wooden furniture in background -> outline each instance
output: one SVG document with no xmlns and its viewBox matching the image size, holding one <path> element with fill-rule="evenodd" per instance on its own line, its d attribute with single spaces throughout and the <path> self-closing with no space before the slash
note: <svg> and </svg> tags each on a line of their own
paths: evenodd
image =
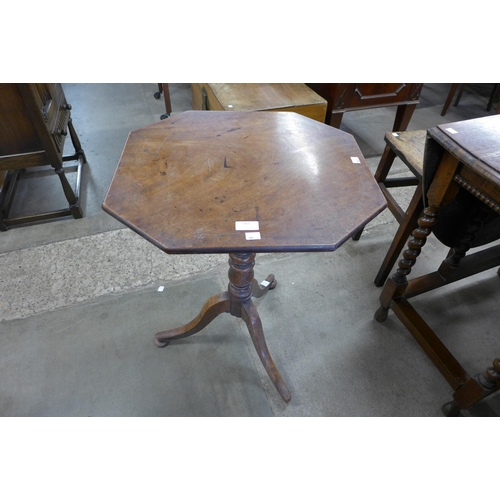
<svg viewBox="0 0 500 500">
<path fill-rule="evenodd" d="M 229 253 L 229 289 L 210 298 L 196 318 L 182 327 L 158 333 L 154 339 L 160 348 L 172 341 L 197 333 L 223 312 L 244 320 L 263 365 L 283 400 L 288 403 L 291 396 L 268 351 L 260 318 L 251 297 L 261 296 L 277 284 L 272 274 L 260 286 L 254 278 L 253 270 L 256 253 L 283 252 L 334 251 L 360 227 L 383 210 L 386 203 L 354 139 L 351 135 L 295 113 L 283 112 L 223 112 L 187 111 L 176 116 L 174 121 L 159 122 L 131 132 L 103 205 L 105 211 L 167 253 L 178 254 Z"/>
<path fill-rule="evenodd" d="M 168 118 L 172 112 L 171 99 L 170 101 L 169 83 L 158 83 L 158 91 L 154 95 L 155 99 L 160 99 L 162 94 L 164 96 L 166 112 L 160 116 L 161 120 Z"/>
<path fill-rule="evenodd" d="M 444 105 L 441 114 L 441 116 L 445 116 L 446 113 L 450 105 L 457 90 L 460 86 L 460 90 L 454 105 L 457 106 L 461 97 L 462 94 L 465 87 L 465 84 L 452 83 Z"/>
<path fill-rule="evenodd" d="M 442 125 L 428 130 L 428 136 L 425 152 L 423 174 L 424 211 L 393 276 L 387 280 L 380 297 L 381 306 L 374 317 L 379 321 L 385 321 L 390 308 L 414 337 L 453 389 L 453 401 L 443 406 L 445 414 L 454 416 L 500 388 L 500 359 L 495 359 L 489 368 L 471 377 L 435 333 L 409 302 L 411 298 L 500 265 L 500 244 L 491 245 L 466 256 L 470 248 L 483 246 L 498 240 L 500 235 L 500 115 L 487 117 Z M 447 247 L 452 249 L 437 271 L 411 280 L 407 279 L 431 232 Z"/>
<path fill-rule="evenodd" d="M 373 108 L 397 106 L 397 111 L 392 131 L 405 131 L 418 102 L 423 85 L 422 83 L 307 83 L 307 85 L 328 102 L 326 113 L 326 123 L 339 129 L 344 112 Z"/>
<path fill-rule="evenodd" d="M 192 83 L 192 106 L 194 110 L 243 111 L 292 111 L 322 122 L 325 120 L 327 105 L 326 101 L 303 83 L 278 83 L 268 84 L 242 83 L 238 84 L 222 83 Z"/>
<path fill-rule="evenodd" d="M 61 84 L 47 83 L 25 84 L 0 84 L 0 173 L 3 172 L 0 196 L 0 230 L 4 231 L 15 225 L 42 221 L 67 216 L 81 218 L 83 214 L 80 205 L 80 186 L 82 165 L 87 161 L 72 122 L 70 110 L 71 106 L 67 103 Z M 59 177 L 69 208 L 19 217 L 8 217 L 20 176 L 25 169 L 51 165 Z M 71 186 L 66 178 L 64 162 L 77 160 L 77 177 L 75 190 Z M 64 142 L 69 131 L 75 151 L 75 155 L 63 156 Z"/>
<path fill-rule="evenodd" d="M 454 104 L 455 108 L 459 103 L 467 84 L 463 83 L 452 83 L 451 86 L 441 113 L 441 116 L 445 116 L 446 113 L 458 89 L 458 93 Z M 493 86 L 488 103 L 486 107 L 486 111 L 491 111 L 494 103 L 497 102 L 497 106 L 495 110 L 496 113 L 500 113 L 500 84 L 496 83 Z"/>
<path fill-rule="evenodd" d="M 424 129 L 420 131 L 411 131 L 386 133 L 385 138 L 386 146 L 374 176 L 386 199 L 390 210 L 399 223 L 396 234 L 373 282 L 379 287 L 384 284 L 399 256 L 408 238 L 417 225 L 417 221 L 423 209 L 422 186 L 424 151 L 427 132 Z M 392 188 L 415 186 L 415 191 L 406 210 L 401 207 L 391 192 Z M 401 177 L 397 176 L 389 177 L 389 171 L 396 157 L 402 160 L 410 171 L 412 175 L 408 177 Z M 363 230 L 363 228 L 353 237 L 354 241 L 359 239 Z"/>
</svg>

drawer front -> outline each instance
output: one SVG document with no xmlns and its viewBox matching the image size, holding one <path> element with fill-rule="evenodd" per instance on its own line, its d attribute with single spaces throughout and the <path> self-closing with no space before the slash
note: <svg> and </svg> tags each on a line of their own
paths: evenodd
<svg viewBox="0 0 500 500">
<path fill-rule="evenodd" d="M 64 146 L 64 142 L 68 132 L 68 122 L 70 114 L 69 110 L 65 108 L 60 108 L 55 125 L 52 131 L 52 137 L 55 144 L 59 152 L 62 153 Z"/>
<path fill-rule="evenodd" d="M 57 100 L 55 99 L 54 92 L 55 88 L 51 84 L 43 83 L 37 83 L 32 85 L 34 96 L 48 130 L 52 130 L 57 119 L 58 109 Z"/>
<path fill-rule="evenodd" d="M 356 84 L 336 84 L 334 103 L 334 109 L 355 108 L 363 108 L 395 105 L 418 100 L 422 84 L 390 83 L 358 83 Z"/>
<path fill-rule="evenodd" d="M 61 84 L 47 83 L 37 83 L 32 85 L 33 94 L 41 113 L 45 126 L 57 149 L 58 153 L 62 153 L 64 145 L 65 138 L 67 134 L 67 125 L 70 114 L 62 88 Z"/>
</svg>

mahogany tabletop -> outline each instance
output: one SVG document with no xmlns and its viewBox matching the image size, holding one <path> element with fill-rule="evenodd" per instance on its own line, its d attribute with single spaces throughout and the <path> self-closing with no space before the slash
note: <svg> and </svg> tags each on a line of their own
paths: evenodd
<svg viewBox="0 0 500 500">
<path fill-rule="evenodd" d="M 485 117 L 440 125 L 438 127 L 445 135 L 473 156 L 488 165 L 492 168 L 500 172 L 500 115 L 494 115 Z"/>
<path fill-rule="evenodd" d="M 199 253 L 333 251 L 386 207 L 386 202 L 352 135 L 293 112 L 251 112 L 187 111 L 130 133 L 103 205 L 105 211 L 167 253 Z"/>
<path fill-rule="evenodd" d="M 428 136 L 458 159 L 460 163 L 455 173 L 460 175 L 468 184 L 497 203 L 500 203 L 500 115 L 494 115 L 485 117 L 444 124 L 428 130 Z"/>
</svg>

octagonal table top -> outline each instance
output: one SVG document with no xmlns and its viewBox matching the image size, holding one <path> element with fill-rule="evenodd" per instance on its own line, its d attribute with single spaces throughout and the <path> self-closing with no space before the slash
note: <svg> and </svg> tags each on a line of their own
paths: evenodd
<svg viewBox="0 0 500 500">
<path fill-rule="evenodd" d="M 302 251 L 333 251 L 386 207 L 386 202 L 352 135 L 292 112 L 249 112 L 187 111 L 130 133 L 103 205 L 105 211 L 167 253 L 291 252 Z"/>
</svg>

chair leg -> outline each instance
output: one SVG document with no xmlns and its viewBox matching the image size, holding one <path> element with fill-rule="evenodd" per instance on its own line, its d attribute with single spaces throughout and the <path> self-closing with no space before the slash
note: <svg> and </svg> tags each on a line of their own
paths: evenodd
<svg viewBox="0 0 500 500">
<path fill-rule="evenodd" d="M 373 175 L 378 184 L 383 184 L 387 177 L 396 156 L 393 150 L 387 145 L 386 145 L 375 174 Z M 365 226 L 362 226 L 358 231 L 352 238 L 355 241 L 359 240 L 361 236 Z"/>
<path fill-rule="evenodd" d="M 379 183 L 383 183 L 386 179 L 388 175 L 393 163 L 396 156 L 393 150 L 387 145 L 386 145 L 378 166 L 374 176 L 376 181 Z"/>
<path fill-rule="evenodd" d="M 452 83 L 451 87 L 444 105 L 441 114 L 441 116 L 445 116 L 446 113 L 453 99 L 453 97 L 457 89 L 460 84 L 456 83 Z"/>
<path fill-rule="evenodd" d="M 165 101 L 166 111 L 169 115 L 172 113 L 171 99 L 170 98 L 169 85 L 168 83 L 164 83 L 162 84 L 163 88 L 163 92 Z"/>
<path fill-rule="evenodd" d="M 460 101 L 466 86 L 466 84 L 459 84 L 459 91 L 456 98 L 454 105 L 456 107 L 457 107 Z"/>
<path fill-rule="evenodd" d="M 487 107 L 487 111 L 491 111 L 493 104 L 498 98 L 500 95 L 500 84 L 496 83 L 493 88 L 492 91 Z M 499 101 L 499 105 L 500 107 L 500 103 Z"/>
<path fill-rule="evenodd" d="M 417 104 L 417 103 L 413 104 L 409 104 L 403 105 L 398 106 L 395 119 L 393 126 L 393 132 L 406 131 L 407 128 Z"/>
<path fill-rule="evenodd" d="M 154 98 L 158 100 L 160 99 L 163 92 L 163 85 L 162 83 L 158 83 L 158 91 L 154 93 Z"/>
<path fill-rule="evenodd" d="M 169 84 L 167 83 L 160 84 L 163 88 L 163 92 L 165 103 L 166 112 L 160 116 L 160 119 L 165 119 L 169 117 L 172 112 L 171 102 L 170 97 L 169 88 Z"/>
<path fill-rule="evenodd" d="M 414 193 L 404 217 L 399 226 L 395 236 L 374 281 L 375 285 L 379 287 L 383 286 L 413 230 L 417 227 L 419 218 L 423 209 L 422 181 L 420 181 Z"/>
</svg>

